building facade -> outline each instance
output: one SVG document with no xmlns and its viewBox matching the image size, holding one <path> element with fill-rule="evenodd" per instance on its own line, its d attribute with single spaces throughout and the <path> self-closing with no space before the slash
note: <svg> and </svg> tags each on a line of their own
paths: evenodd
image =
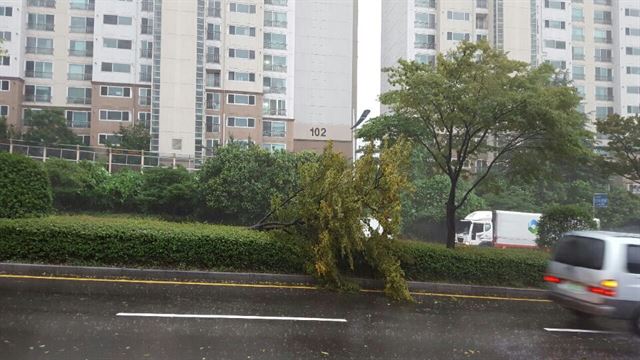
<svg viewBox="0 0 640 360">
<path fill-rule="evenodd" d="M 472 40 L 487 39 L 493 46 L 503 50 L 512 58 L 537 65 L 548 61 L 561 71 L 565 71 L 582 97 L 580 108 L 589 118 L 592 125 L 596 119 L 615 113 L 625 116 L 640 113 L 640 0 L 517 0 L 466 0 L 456 1 L 434 0 L 382 1 L 382 67 L 392 66 L 401 58 L 428 63 L 435 61 L 435 55 L 449 50 L 462 40 Z M 390 89 L 386 79 L 383 75 L 381 86 L 383 92 Z"/>
<path fill-rule="evenodd" d="M 335 142 L 335 147 L 350 156 L 352 140 L 351 128 L 356 102 L 357 0 L 332 1 L 328 0 L 64 0 L 0 0 L 0 33 L 6 53 L 0 60 L 0 111 L 16 129 L 24 128 L 24 111 L 52 108 L 63 109 L 69 125 L 86 145 L 98 146 L 119 141 L 116 132 L 122 127 L 141 122 L 151 130 L 151 151 L 199 157 L 209 155 L 215 146 L 233 141 L 254 142 L 270 150 L 284 149 L 292 151 L 323 148 L 329 139 Z"/>
</svg>

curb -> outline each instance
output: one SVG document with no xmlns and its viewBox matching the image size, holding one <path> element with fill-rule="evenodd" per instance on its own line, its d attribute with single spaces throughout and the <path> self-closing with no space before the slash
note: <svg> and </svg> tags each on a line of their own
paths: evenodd
<svg viewBox="0 0 640 360">
<path fill-rule="evenodd" d="M 143 280 L 171 280 L 219 282 L 224 283 L 255 284 L 301 285 L 314 286 L 319 284 L 312 276 L 303 275 L 254 273 L 240 273 L 149 269 L 139 269 L 108 267 L 91 267 L 56 265 L 27 264 L 17 263 L 0 263 L 0 273 L 5 274 L 33 276 L 61 276 L 95 278 L 121 278 Z M 546 299 L 547 292 L 541 289 L 515 288 L 454 284 L 409 281 L 408 285 L 411 292 L 418 292 L 470 296 L 482 296 L 503 297 L 527 299 Z M 362 288 L 379 290 L 384 288 L 382 280 L 366 279 L 354 279 Z"/>
</svg>

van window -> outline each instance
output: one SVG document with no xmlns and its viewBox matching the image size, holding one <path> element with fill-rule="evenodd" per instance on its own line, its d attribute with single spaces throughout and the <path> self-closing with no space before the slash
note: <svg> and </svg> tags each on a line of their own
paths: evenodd
<svg viewBox="0 0 640 360">
<path fill-rule="evenodd" d="M 640 245 L 629 245 L 627 249 L 627 268 L 630 273 L 636 274 L 640 274 Z"/>
<path fill-rule="evenodd" d="M 602 269 L 605 251 L 605 242 L 601 240 L 592 238 L 571 236 L 567 236 L 562 238 L 557 247 L 554 257 L 554 261 L 573 266 L 599 270 Z"/>
</svg>

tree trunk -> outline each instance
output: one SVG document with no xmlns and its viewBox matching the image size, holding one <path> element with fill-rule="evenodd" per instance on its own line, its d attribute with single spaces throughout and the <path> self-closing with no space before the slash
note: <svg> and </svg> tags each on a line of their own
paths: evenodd
<svg viewBox="0 0 640 360">
<path fill-rule="evenodd" d="M 451 249 L 455 248 L 456 234 L 456 218 L 455 197 L 456 189 L 452 184 L 451 188 L 449 198 L 446 205 L 446 212 L 447 234 L 447 248 Z"/>
</svg>

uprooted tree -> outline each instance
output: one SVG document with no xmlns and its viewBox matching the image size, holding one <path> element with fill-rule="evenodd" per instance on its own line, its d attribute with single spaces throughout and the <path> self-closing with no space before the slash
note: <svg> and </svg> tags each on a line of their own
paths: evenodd
<svg viewBox="0 0 640 360">
<path fill-rule="evenodd" d="M 400 194 L 408 188 L 409 146 L 402 140 L 391 146 L 382 146 L 378 154 L 373 145 L 367 147 L 362 157 L 352 164 L 340 154 L 333 151 L 332 145 L 328 146 L 318 160 L 303 165 L 299 172 L 299 188 L 286 197 L 274 199 L 271 211 L 252 228 L 262 230 L 283 230 L 296 236 L 311 249 L 312 261 L 309 271 L 325 285 L 345 289 L 353 286 L 341 272 L 340 263 L 347 263 L 352 271 L 356 265 L 355 256 L 361 256 L 373 269 L 384 277 L 386 295 L 402 301 L 411 299 L 400 263 L 394 254 L 394 246 L 400 230 L 401 202 Z M 375 225 L 370 219 L 378 220 L 379 226 Z"/>
<path fill-rule="evenodd" d="M 398 66 L 385 70 L 393 89 L 381 95 L 380 102 L 393 110 L 389 114 L 372 120 L 359 131 L 359 136 L 368 140 L 373 140 L 403 136 L 427 152 L 426 162 L 434 163 L 437 170 L 447 176 L 450 184 L 446 204 L 447 247 L 455 247 L 455 229 L 456 213 L 466 202 L 471 194 L 497 165 L 508 167 L 511 160 L 528 156 L 573 154 L 585 151 L 583 140 L 588 138 L 583 126 L 585 118 L 575 110 L 580 100 L 575 90 L 559 81 L 551 65 L 547 64 L 534 68 L 523 62 L 511 60 L 501 51 L 493 49 L 485 42 L 477 43 L 463 42 L 459 47 L 444 55 L 439 55 L 435 66 L 413 62 L 401 61 Z M 468 174 L 465 163 L 479 159 L 483 155 L 488 159 L 486 165 L 479 168 L 475 174 Z M 471 178 L 470 186 L 464 191 L 459 191 L 459 185 L 465 177 Z"/>
</svg>

